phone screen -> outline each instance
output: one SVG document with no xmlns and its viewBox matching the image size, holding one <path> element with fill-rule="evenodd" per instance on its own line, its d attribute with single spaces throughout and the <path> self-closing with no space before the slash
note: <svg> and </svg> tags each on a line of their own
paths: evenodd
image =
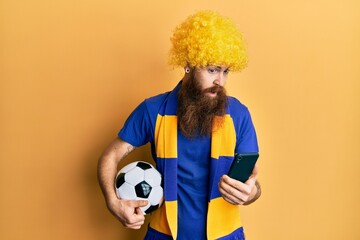
<svg viewBox="0 0 360 240">
<path fill-rule="evenodd" d="M 252 172 L 259 155 L 258 153 L 238 153 L 240 154 L 236 154 L 233 162 L 230 168 L 230 170 L 228 174 L 229 177 L 236 179 L 242 182 L 246 182 L 249 178 Z"/>
</svg>

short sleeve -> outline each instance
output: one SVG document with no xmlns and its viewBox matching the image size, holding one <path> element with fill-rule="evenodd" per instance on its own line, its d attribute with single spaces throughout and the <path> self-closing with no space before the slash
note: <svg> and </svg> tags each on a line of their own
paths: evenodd
<svg viewBox="0 0 360 240">
<path fill-rule="evenodd" d="M 125 141 L 136 147 L 142 146 L 150 141 L 151 135 L 151 125 L 149 113 L 147 109 L 146 102 L 144 101 L 133 111 L 126 121 L 124 125 L 118 134 L 119 137 Z"/>
<path fill-rule="evenodd" d="M 232 99 L 234 105 L 232 109 L 233 113 L 232 115 L 236 130 L 237 138 L 235 152 L 238 153 L 257 152 L 259 151 L 257 137 L 250 113 L 247 107 L 239 102 L 237 99 Z"/>
</svg>

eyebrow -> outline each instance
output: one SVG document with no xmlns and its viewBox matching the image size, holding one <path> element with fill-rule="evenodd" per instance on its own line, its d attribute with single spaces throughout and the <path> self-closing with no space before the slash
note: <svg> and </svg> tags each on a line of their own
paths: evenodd
<svg viewBox="0 0 360 240">
<path fill-rule="evenodd" d="M 220 66 L 216 66 L 216 69 L 221 70 L 222 70 L 222 67 Z M 228 68 L 224 69 L 224 71 L 225 71 L 229 70 L 229 66 Z"/>
<path fill-rule="evenodd" d="M 222 70 L 222 67 L 220 66 L 210 66 L 208 67 L 213 67 L 217 69 L 218 70 Z M 224 71 L 229 70 L 229 67 L 224 70 Z"/>
<path fill-rule="evenodd" d="M 221 70 L 223 68 L 220 66 L 214 66 L 216 69 Z"/>
</svg>

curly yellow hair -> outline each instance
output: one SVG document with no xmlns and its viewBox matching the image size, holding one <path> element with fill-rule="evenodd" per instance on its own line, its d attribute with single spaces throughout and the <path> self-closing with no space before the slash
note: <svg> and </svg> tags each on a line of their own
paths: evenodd
<svg viewBox="0 0 360 240">
<path fill-rule="evenodd" d="M 169 53 L 169 61 L 170 65 L 184 67 L 189 64 L 192 67 L 205 67 L 210 65 L 214 65 L 218 66 L 223 65 L 228 66 L 231 71 L 240 71 L 246 67 L 247 63 L 247 56 L 245 48 L 245 44 L 242 35 L 232 20 L 222 16 L 216 12 L 212 11 L 200 11 L 190 16 L 186 20 L 176 27 L 171 38 L 172 46 Z"/>
</svg>

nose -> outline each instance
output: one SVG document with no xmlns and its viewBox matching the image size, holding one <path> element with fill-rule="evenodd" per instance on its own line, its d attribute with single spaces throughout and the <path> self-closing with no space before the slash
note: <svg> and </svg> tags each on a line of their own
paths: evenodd
<svg viewBox="0 0 360 240">
<path fill-rule="evenodd" d="M 226 76 L 222 71 L 220 72 L 219 73 L 216 78 L 213 82 L 213 84 L 223 87 L 225 84 L 226 80 Z"/>
</svg>

